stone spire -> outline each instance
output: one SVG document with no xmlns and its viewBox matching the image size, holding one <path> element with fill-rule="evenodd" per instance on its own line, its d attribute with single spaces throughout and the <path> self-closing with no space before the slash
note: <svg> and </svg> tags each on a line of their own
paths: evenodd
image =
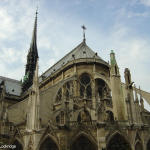
<svg viewBox="0 0 150 150">
<path fill-rule="evenodd" d="M 114 115 L 115 119 L 115 120 L 120 121 L 128 120 L 127 119 L 125 115 L 125 109 L 124 105 L 125 105 L 123 97 L 123 92 L 121 82 L 119 70 L 115 56 L 115 54 L 112 49 L 110 56 L 110 62 L 111 60 L 110 69 L 110 78 L 111 86 L 112 94 L 113 110 Z"/>
<path fill-rule="evenodd" d="M 34 130 L 38 130 L 39 128 L 39 107 L 40 103 L 39 92 L 39 85 L 38 70 L 38 60 L 37 60 L 35 73 L 34 74 L 33 80 L 33 84 L 31 89 L 29 93 L 28 107 L 27 120 L 27 130 L 31 131 Z"/>
<path fill-rule="evenodd" d="M 26 144 L 25 145 L 25 149 L 30 150 L 36 150 L 37 148 L 37 144 L 39 141 L 38 142 L 39 137 L 38 139 L 39 134 L 38 134 L 40 126 L 40 102 L 39 89 L 39 85 L 38 68 L 39 68 L 38 65 L 38 58 L 37 60 L 36 67 L 33 78 L 33 84 L 31 89 L 29 89 L 29 97 L 27 107 L 27 114 L 26 127 L 26 131 L 29 133 L 25 135 Z"/>
<path fill-rule="evenodd" d="M 115 54 L 113 50 L 111 50 L 110 56 L 111 70 L 112 74 L 118 76 L 120 76 L 119 69 L 118 65 L 117 64 L 116 57 L 115 59 Z"/>
<path fill-rule="evenodd" d="M 132 86 L 134 82 L 131 81 L 131 74 L 129 69 L 127 68 L 125 68 L 124 75 L 126 86 L 127 89 L 132 89 Z"/>
<path fill-rule="evenodd" d="M 135 102 L 139 104 L 139 101 L 137 93 L 136 86 L 134 84 L 135 92 Z"/>
<path fill-rule="evenodd" d="M 32 37 L 32 39 L 29 50 L 27 57 L 27 61 L 25 73 L 23 84 L 23 91 L 25 91 L 33 84 L 33 80 L 34 72 L 36 68 L 36 64 L 38 57 L 37 42 L 37 16 L 38 12 L 36 10 L 36 14 L 34 26 Z"/>
<path fill-rule="evenodd" d="M 142 93 L 139 85 L 140 97 L 140 102 L 142 110 L 144 110 L 144 101 L 142 97 Z"/>
</svg>

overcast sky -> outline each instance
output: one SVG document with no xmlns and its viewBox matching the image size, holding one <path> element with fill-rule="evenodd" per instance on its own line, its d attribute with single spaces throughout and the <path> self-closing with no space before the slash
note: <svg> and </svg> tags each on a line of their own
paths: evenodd
<svg viewBox="0 0 150 150">
<path fill-rule="evenodd" d="M 136 84 L 138 88 L 139 84 L 143 90 L 150 92 L 150 0 L 0 0 L 0 76 L 4 76 L 20 80 L 24 74 L 26 59 L 31 40 L 36 8 L 37 2 L 39 6 L 38 23 L 38 37 L 37 41 L 40 60 L 40 74 L 50 67 L 82 41 L 82 32 L 81 25 L 85 25 L 87 28 L 86 33 L 87 45 L 101 56 L 105 61 L 109 61 L 109 55 L 112 48 L 116 54 L 116 58 L 119 65 L 123 83 L 124 81 L 124 68 L 129 68 L 132 75 L 132 79 Z"/>
</svg>

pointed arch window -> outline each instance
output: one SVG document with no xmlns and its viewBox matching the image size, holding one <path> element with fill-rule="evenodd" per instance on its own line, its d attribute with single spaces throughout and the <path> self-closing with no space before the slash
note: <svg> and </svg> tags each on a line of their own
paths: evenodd
<svg viewBox="0 0 150 150">
<path fill-rule="evenodd" d="M 80 96 L 84 98 L 90 98 L 88 99 L 92 98 L 92 91 L 91 84 L 91 80 L 90 76 L 86 73 L 82 74 L 79 81 L 80 81 Z"/>
<path fill-rule="evenodd" d="M 104 80 L 100 79 L 96 79 L 96 90 L 98 95 L 97 96 L 101 99 L 107 98 L 111 98 L 111 91 L 108 86 L 106 82 Z"/>
</svg>

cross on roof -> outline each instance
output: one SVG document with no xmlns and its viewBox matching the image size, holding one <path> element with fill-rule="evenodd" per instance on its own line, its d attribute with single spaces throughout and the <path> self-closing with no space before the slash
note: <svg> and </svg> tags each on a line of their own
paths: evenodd
<svg viewBox="0 0 150 150">
<path fill-rule="evenodd" d="M 85 40 L 85 32 L 86 28 L 83 24 L 81 27 L 83 30 L 83 40 L 85 43 L 86 38 Z"/>
</svg>

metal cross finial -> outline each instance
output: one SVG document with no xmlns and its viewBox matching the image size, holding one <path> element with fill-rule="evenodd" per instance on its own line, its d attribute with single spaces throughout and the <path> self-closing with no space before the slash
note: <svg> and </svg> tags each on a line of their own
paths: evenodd
<svg viewBox="0 0 150 150">
<path fill-rule="evenodd" d="M 38 7 L 37 5 L 36 12 L 36 17 L 38 13 Z"/>
<path fill-rule="evenodd" d="M 81 26 L 83 30 L 83 40 L 85 43 L 86 38 L 85 40 L 85 33 L 86 27 L 83 25 Z"/>
</svg>

